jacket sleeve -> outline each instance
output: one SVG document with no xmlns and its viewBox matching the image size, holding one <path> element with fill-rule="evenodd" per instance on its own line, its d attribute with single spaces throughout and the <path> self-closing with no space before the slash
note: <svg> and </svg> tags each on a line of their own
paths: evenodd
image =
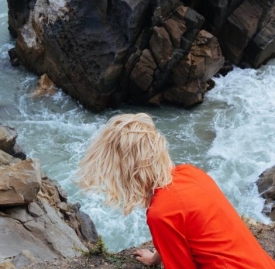
<svg viewBox="0 0 275 269">
<path fill-rule="evenodd" d="M 192 254 L 187 241 L 185 235 L 179 231 L 183 229 L 178 229 L 177 225 L 184 225 L 182 222 L 182 217 L 172 213 L 167 216 L 160 214 L 151 213 L 147 211 L 147 223 L 149 227 L 152 237 L 154 245 L 160 255 L 165 269 L 195 269 L 197 268 L 193 260 Z"/>
</svg>

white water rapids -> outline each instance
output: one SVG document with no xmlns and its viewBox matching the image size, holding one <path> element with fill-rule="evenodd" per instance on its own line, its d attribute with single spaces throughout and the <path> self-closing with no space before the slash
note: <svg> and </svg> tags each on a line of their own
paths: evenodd
<svg viewBox="0 0 275 269">
<path fill-rule="evenodd" d="M 83 210 L 88 214 L 95 223 L 98 233 L 102 235 L 109 250 L 116 251 L 139 244 L 150 239 L 150 235 L 146 226 L 144 210 L 140 209 L 135 210 L 130 216 L 124 217 L 121 212 L 102 206 L 102 197 L 91 193 L 84 195 L 73 182 L 74 176 L 78 163 L 85 151 L 91 138 L 104 123 L 113 115 L 120 113 L 127 113 L 146 112 L 151 114 L 155 121 L 157 126 L 168 139 L 173 160 L 177 163 L 191 163 L 204 169 L 213 177 L 240 214 L 246 215 L 264 222 L 269 221 L 261 212 L 264 202 L 259 196 L 255 182 L 263 171 L 275 164 L 275 61 L 271 60 L 268 64 L 257 70 L 236 68 L 225 77 L 215 78 L 216 87 L 207 93 L 203 104 L 189 111 L 178 108 L 170 107 L 153 108 L 124 106 L 116 110 L 110 110 L 97 114 L 86 111 L 82 107 L 60 91 L 55 96 L 32 99 L 31 95 L 37 83 L 37 77 L 22 67 L 16 68 L 10 65 L 8 54 L 8 50 L 14 46 L 14 40 L 10 37 L 8 32 L 6 0 L 0 0 L 0 122 L 5 125 L 14 127 L 19 134 L 17 142 L 26 152 L 29 158 L 39 158 L 44 172 L 51 178 L 57 180 L 68 193 L 70 202 L 80 202 Z"/>
</svg>

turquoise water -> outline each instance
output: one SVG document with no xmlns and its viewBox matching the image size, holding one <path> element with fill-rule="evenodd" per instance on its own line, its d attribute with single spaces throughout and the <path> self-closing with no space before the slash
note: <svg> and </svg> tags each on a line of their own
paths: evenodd
<svg viewBox="0 0 275 269">
<path fill-rule="evenodd" d="M 112 116 L 119 113 L 127 113 L 146 112 L 152 115 L 157 126 L 166 137 L 169 143 L 171 155 L 175 163 L 192 163 L 206 170 L 216 181 L 240 214 L 244 214 L 264 222 L 269 222 L 261 213 L 264 202 L 258 194 L 255 182 L 263 171 L 275 164 L 275 75 L 275 61 L 273 60 L 258 70 L 236 68 L 225 77 L 215 78 L 216 87 L 207 94 L 204 103 L 196 108 L 187 111 L 179 108 L 164 106 L 159 108 L 137 107 L 124 106 L 116 110 L 108 110 L 98 114 L 94 114 L 85 110 L 77 103 L 60 91 L 55 95 L 33 99 L 31 96 L 37 83 L 37 77 L 23 68 L 14 68 L 9 64 L 8 50 L 14 46 L 14 41 L 8 33 L 6 1 L 0 0 L 0 123 L 16 128 L 19 135 L 17 141 L 30 157 L 39 159 L 44 172 L 52 179 L 56 179 L 68 193 L 71 202 L 80 202 L 83 210 L 88 213 L 95 223 L 98 231 L 103 237 L 109 250 L 115 251 L 137 245 L 151 238 L 145 222 L 144 210 L 140 209 L 135 210 L 131 215 L 124 217 L 119 210 L 103 207 L 102 202 L 102 197 L 91 193 L 85 195 L 73 182 L 78 162 L 84 154 L 91 138 L 106 121 Z"/>
</svg>

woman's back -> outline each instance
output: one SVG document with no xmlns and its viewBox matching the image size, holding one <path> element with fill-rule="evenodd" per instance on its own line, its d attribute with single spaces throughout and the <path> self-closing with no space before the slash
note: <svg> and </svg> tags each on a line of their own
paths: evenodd
<svg viewBox="0 0 275 269">
<path fill-rule="evenodd" d="M 165 188 L 157 189 L 147 212 L 148 223 L 153 237 L 154 244 L 161 256 L 166 269 L 170 268 L 189 269 L 197 268 L 210 269 L 275 269 L 275 263 L 262 248 L 241 219 L 238 214 L 213 180 L 203 171 L 191 165 L 182 165 L 175 167 L 173 173 L 173 182 Z"/>
</svg>

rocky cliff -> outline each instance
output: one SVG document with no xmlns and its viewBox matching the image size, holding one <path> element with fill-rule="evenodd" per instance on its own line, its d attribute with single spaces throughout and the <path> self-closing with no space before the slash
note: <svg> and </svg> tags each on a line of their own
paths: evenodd
<svg viewBox="0 0 275 269">
<path fill-rule="evenodd" d="M 108 107 L 115 107 L 124 102 L 139 104 L 158 104 L 166 102 L 188 108 L 202 102 L 206 91 L 212 87 L 211 78 L 222 68 L 225 61 L 236 65 L 258 67 L 274 56 L 275 44 L 274 13 L 275 1 L 237 0 L 232 1 L 188 0 L 160 0 L 156 1 L 144 0 L 131 1 L 127 0 L 78 1 L 72 0 L 55 1 L 37 0 L 26 0 L 22 1 L 8 0 L 9 12 L 9 28 L 12 35 L 16 37 L 16 47 L 9 52 L 14 65 L 22 64 L 39 75 L 47 74 L 56 85 L 88 108 L 98 112 Z"/>
<path fill-rule="evenodd" d="M 80 209 L 80 205 L 68 203 L 66 194 L 55 181 L 51 180 L 46 176 L 42 174 L 39 161 L 36 159 L 26 159 L 25 153 L 21 152 L 16 144 L 17 133 L 14 129 L 0 125 L 0 269 L 3 263 L 12 263 L 15 268 L 20 268 L 29 263 L 35 263 L 49 261 L 64 258 L 80 256 L 83 251 L 88 251 L 88 248 L 96 244 L 98 237 L 95 227 L 91 219 L 84 213 Z"/>
</svg>

